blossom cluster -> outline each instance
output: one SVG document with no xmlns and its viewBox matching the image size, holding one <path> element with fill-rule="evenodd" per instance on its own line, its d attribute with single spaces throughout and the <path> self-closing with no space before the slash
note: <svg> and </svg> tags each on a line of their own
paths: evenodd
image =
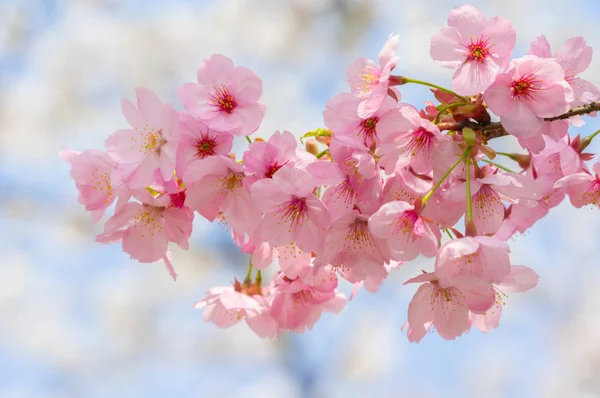
<svg viewBox="0 0 600 398">
<path fill-rule="evenodd" d="M 539 276 L 530 268 L 511 263 L 508 239 L 530 228 L 568 195 L 573 206 L 600 206 L 600 163 L 587 167 L 595 155 L 583 152 L 597 133 L 582 139 L 568 135 L 568 128 L 584 124 L 581 115 L 599 110 L 600 92 L 593 84 L 578 77 L 591 63 L 592 50 L 581 36 L 570 39 L 553 54 L 544 35 L 534 40 L 526 56 L 511 58 L 517 37 L 511 23 L 502 17 L 487 18 L 474 7 L 466 5 L 451 10 L 447 25 L 431 38 L 430 54 L 443 67 L 456 69 L 450 89 L 397 74 L 399 36 L 390 36 L 376 60 L 358 58 L 347 70 L 349 92 L 337 94 L 327 102 L 323 114 L 324 126 L 302 135 L 300 143 L 290 131 L 276 131 L 266 140 L 249 137 L 258 130 L 265 115 L 261 79 L 249 68 L 234 65 L 228 57 L 216 54 L 201 63 L 195 81 L 182 85 L 177 94 L 185 109 L 178 111 L 147 89 L 136 90 L 136 103 L 124 99 L 121 109 L 129 125 L 107 137 L 104 150 L 64 151 L 60 155 L 71 164 L 71 173 L 79 192 L 79 201 L 97 223 L 114 203 L 114 211 L 95 240 L 102 243 L 121 243 L 124 252 L 142 263 L 164 262 L 173 279 L 177 276 L 168 250 L 171 243 L 187 250 L 195 215 L 227 226 L 241 251 L 248 254 L 249 265 L 245 278 L 228 286 L 212 288 L 194 307 L 204 309 L 204 319 L 223 329 L 244 320 L 259 337 L 275 338 L 284 330 L 301 333 L 312 328 L 323 312 L 339 312 L 361 288 L 375 293 L 391 271 L 421 256 L 434 259 L 433 271 L 420 273 L 405 282 L 420 284 L 409 306 L 405 326 L 410 341 L 418 342 L 432 329 L 445 339 L 454 339 L 474 327 L 486 333 L 497 327 L 508 292 L 523 292 L 537 285 Z M 427 100 L 422 109 L 401 101 L 401 85 L 418 84 L 429 86 L 439 104 Z M 487 142 L 500 135 L 514 135 L 524 150 L 521 154 L 496 152 Z M 239 160 L 231 152 L 234 138 L 245 137 L 249 144 Z M 506 156 L 515 161 L 516 172 L 494 162 L 495 156 Z M 337 289 L 340 278 L 354 285 L 349 299 Z M 263 284 L 262 271 L 268 269 L 273 278 Z"/>
</svg>

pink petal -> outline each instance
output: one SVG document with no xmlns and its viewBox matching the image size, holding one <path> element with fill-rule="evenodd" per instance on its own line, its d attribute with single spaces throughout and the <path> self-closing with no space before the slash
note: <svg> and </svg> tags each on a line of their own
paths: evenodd
<svg viewBox="0 0 600 398">
<path fill-rule="evenodd" d="M 524 292 L 536 286 L 539 281 L 539 277 L 537 273 L 528 267 L 520 265 L 512 265 L 509 273 L 502 281 L 499 285 L 500 289 L 505 292 L 514 292 L 519 293 Z"/>
<path fill-rule="evenodd" d="M 466 59 L 466 54 L 465 47 L 461 46 L 462 38 L 456 27 L 444 27 L 432 37 L 430 45 L 430 54 L 433 59 L 444 68 L 458 68 Z"/>
<path fill-rule="evenodd" d="M 454 27 L 459 31 L 463 38 L 474 37 L 479 37 L 486 26 L 486 18 L 482 12 L 473 6 L 469 5 L 462 5 L 464 6 L 453 8 L 448 17 L 448 26 Z"/>
</svg>

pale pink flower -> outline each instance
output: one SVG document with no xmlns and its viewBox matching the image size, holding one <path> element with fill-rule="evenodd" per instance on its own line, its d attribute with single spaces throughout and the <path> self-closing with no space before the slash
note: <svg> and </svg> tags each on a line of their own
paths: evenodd
<svg viewBox="0 0 600 398">
<path fill-rule="evenodd" d="M 595 206 L 600 208 L 600 160 L 594 164 L 593 169 L 594 175 L 584 172 L 580 172 L 566 176 L 560 179 L 555 183 L 554 188 L 564 188 L 568 194 L 571 202 L 574 207 L 579 208 L 586 205 Z"/>
<path fill-rule="evenodd" d="M 353 281 L 368 281 L 367 286 L 379 286 L 388 274 L 384 264 L 390 262 L 390 254 L 385 241 L 374 235 L 369 228 L 369 215 L 361 214 L 355 210 L 339 217 L 330 225 L 325 236 L 322 251 L 317 253 L 323 261 L 337 268 L 346 270 L 353 275 L 349 277 Z"/>
<path fill-rule="evenodd" d="M 357 206 L 367 206 L 369 202 L 380 199 L 381 193 L 381 179 L 376 162 L 367 148 L 354 138 L 346 136 L 334 136 L 330 145 L 330 151 L 333 162 L 320 161 L 312 163 L 306 169 L 314 176 L 318 184 L 330 187 L 323 193 L 323 201 L 327 207 L 333 220 L 346 213 L 351 211 Z"/>
<path fill-rule="evenodd" d="M 552 56 L 550 45 L 543 34 L 535 39 L 532 43 L 528 54 L 534 55 L 543 58 L 553 58 L 561 66 L 564 71 L 564 80 L 572 87 L 574 94 L 574 100 L 571 104 L 572 107 L 600 100 L 600 91 L 590 82 L 579 77 L 578 75 L 587 70 L 591 62 L 593 52 L 592 47 L 586 45 L 586 40 L 582 37 L 575 37 L 568 39 Z"/>
<path fill-rule="evenodd" d="M 555 141 L 545 136 L 544 149 L 537 154 L 532 156 L 532 163 L 535 167 L 536 176 L 541 176 L 545 175 L 554 177 L 555 181 L 562 177 L 581 172 L 588 172 L 587 167 L 580 157 L 581 156 L 569 143 L 570 138 L 568 137 Z"/>
<path fill-rule="evenodd" d="M 336 95 L 327 102 L 325 111 L 323 111 L 323 117 L 326 126 L 337 135 L 342 135 L 356 138 L 368 148 L 373 149 L 379 146 L 380 140 L 378 136 L 378 130 L 380 126 L 389 125 L 387 121 L 393 113 L 398 111 L 398 105 L 396 101 L 388 96 L 385 97 L 380 108 L 368 117 L 360 117 L 358 114 L 358 107 L 362 100 L 349 93 L 342 93 Z"/>
<path fill-rule="evenodd" d="M 166 257 L 169 242 L 174 242 L 186 251 L 189 247 L 188 240 L 191 234 L 194 214 L 192 210 L 186 206 L 179 208 L 171 206 L 171 199 L 169 195 L 161 195 L 154 197 L 144 189 L 134 193 L 134 197 L 143 203 L 129 202 L 114 214 L 104 225 L 104 233 L 99 235 L 96 240 L 102 243 L 122 241 L 123 250 L 133 258 L 143 263 L 150 263 L 158 261 Z"/>
<path fill-rule="evenodd" d="M 391 175 L 385 182 L 383 189 L 382 198 L 383 203 L 387 203 L 393 201 L 401 201 L 409 203 L 414 203 L 417 198 L 424 196 L 433 186 L 431 179 L 427 179 L 420 177 L 405 169 L 399 169 L 396 173 Z"/>
<path fill-rule="evenodd" d="M 385 98 L 388 94 L 390 74 L 401 57 L 395 55 L 399 42 L 399 35 L 390 36 L 379 54 L 379 67 L 377 67 L 374 61 L 366 58 L 359 58 L 350 65 L 347 71 L 347 79 L 353 94 L 361 99 L 358 109 L 358 116 L 365 119 L 370 117 L 381 108 Z"/>
<path fill-rule="evenodd" d="M 345 296 L 337 291 L 338 280 L 334 273 L 324 268 L 310 284 L 300 277 L 291 279 L 282 274 L 276 275 L 270 289 L 273 296 L 270 315 L 277 321 L 278 326 L 282 329 L 294 331 L 301 334 L 306 330 L 311 330 L 320 317 L 323 311 L 338 313 L 342 310 L 346 302 Z"/>
<path fill-rule="evenodd" d="M 430 51 L 431 57 L 442 66 L 448 68 L 458 68 L 452 79 L 452 89 L 460 95 L 474 95 L 483 91 L 492 84 L 496 75 L 502 71 L 508 64 L 511 54 L 516 42 L 516 33 L 509 21 L 501 17 L 495 17 L 488 20 L 481 11 L 470 5 L 463 5 L 452 10 L 448 17 L 448 27 L 444 27 L 432 37 Z"/>
<path fill-rule="evenodd" d="M 572 88 L 564 79 L 564 71 L 555 60 L 528 55 L 522 58 L 513 60 L 505 73 L 500 73 L 494 82 L 484 93 L 484 99 L 490 110 L 500 117 L 501 123 L 507 132 L 519 138 L 529 138 L 539 134 L 544 125 L 544 118 L 556 116 L 566 112 L 574 98 Z"/>
<path fill-rule="evenodd" d="M 480 312 L 484 312 L 490 308 L 494 302 L 495 296 L 492 284 L 472 275 L 461 275 L 456 277 L 452 285 L 443 285 L 438 279 L 436 273 L 424 273 L 414 278 L 410 279 L 404 283 L 422 283 L 415 294 L 408 307 L 408 337 L 409 341 L 418 343 L 425 335 L 429 329 L 433 325 L 441 337 L 447 340 L 452 340 L 469 330 L 470 326 L 469 319 L 469 310 L 475 308 Z"/>
<path fill-rule="evenodd" d="M 235 135 L 244 136 L 251 134 L 257 130 L 261 123 L 265 113 L 265 107 L 259 100 L 262 94 L 262 82 L 258 76 L 248 68 L 241 66 L 234 67 L 233 63 L 229 58 L 215 53 L 211 58 L 202 62 L 197 73 L 197 82 L 188 83 L 179 88 L 178 93 L 180 99 L 188 111 L 203 121 L 212 129 L 222 131 L 227 131 Z"/>
<path fill-rule="evenodd" d="M 434 149 L 440 138 L 441 134 L 437 126 L 432 123 L 428 120 L 422 118 L 416 110 L 410 107 L 402 107 L 394 116 L 393 124 L 395 129 L 382 131 L 380 134 L 381 144 L 379 153 L 381 154 L 380 164 L 385 168 L 387 174 L 391 174 L 405 167 L 410 166 L 416 173 L 423 174 L 431 172 L 433 167 L 433 159 Z"/>
<path fill-rule="evenodd" d="M 240 283 L 236 282 L 235 286 L 213 288 L 206 292 L 207 296 L 195 304 L 193 308 L 200 309 L 204 308 L 204 321 L 213 323 L 220 328 L 229 328 L 244 319 L 250 328 L 261 338 L 276 338 L 279 334 L 279 328 L 276 321 L 270 314 L 270 306 L 269 299 L 256 292 L 249 294 L 240 289 Z"/>
<path fill-rule="evenodd" d="M 261 220 L 261 213 L 254 204 L 249 190 L 257 177 L 246 175 L 242 166 L 229 157 L 217 156 L 212 156 L 207 158 L 193 161 L 188 164 L 188 169 L 185 176 L 185 183 L 188 188 L 187 193 L 186 203 L 211 222 L 217 218 L 224 221 L 238 234 L 252 234 Z"/>
<path fill-rule="evenodd" d="M 394 201 L 385 204 L 375 213 L 369 218 L 369 229 L 374 236 L 386 242 L 390 252 L 390 257 L 397 261 L 409 261 L 414 260 L 420 253 L 427 257 L 434 257 L 438 249 L 438 243 L 441 239 L 441 235 L 437 226 L 431 220 L 423 219 L 414 205 L 400 201 Z"/>
<path fill-rule="evenodd" d="M 285 246 L 293 242 L 301 251 L 312 252 L 321 246 L 324 232 L 331 220 L 327 208 L 313 192 L 317 185 L 313 176 L 304 170 L 285 165 L 272 178 L 259 180 L 252 185 L 252 195 L 255 205 L 265 214 L 256 232 L 264 241 L 268 242 L 273 246 Z"/>
<path fill-rule="evenodd" d="M 451 240 L 442 245 L 437 254 L 435 265 L 435 273 L 440 282 L 444 286 L 454 284 L 454 279 L 466 275 L 472 275 L 480 278 L 490 283 L 499 283 L 506 277 L 510 269 L 509 248 L 507 243 L 495 238 L 484 236 L 477 236 L 473 237 L 467 237 Z"/>
<path fill-rule="evenodd" d="M 187 169 L 187 165 L 190 161 L 219 155 L 226 156 L 231 152 L 233 141 L 233 135 L 227 132 L 216 131 L 210 128 L 196 117 L 186 112 L 180 112 L 179 115 L 183 129 L 183 134 L 180 140 L 177 151 L 176 168 L 176 173 L 179 178 L 183 178 Z"/>
<path fill-rule="evenodd" d="M 59 153 L 60 157 L 71 164 L 71 175 L 76 184 L 79 194 L 78 200 L 80 204 L 84 205 L 86 210 L 91 212 L 93 222 L 99 221 L 104 214 L 105 210 L 113 203 L 116 198 L 119 198 L 117 209 L 119 209 L 126 204 L 129 198 L 129 191 L 122 181 L 116 169 L 117 165 L 106 153 L 95 150 L 88 150 L 80 153 L 75 151 L 66 150 Z"/>
<path fill-rule="evenodd" d="M 257 141 L 250 144 L 248 150 L 244 152 L 243 159 L 244 167 L 248 173 L 256 175 L 259 179 L 266 178 L 272 178 L 275 173 L 286 164 L 294 165 L 296 158 L 296 153 L 297 145 L 295 137 L 288 131 L 281 133 L 277 131 L 270 136 L 267 142 Z"/>
<path fill-rule="evenodd" d="M 493 328 L 498 327 L 503 307 L 508 296 L 505 294 L 510 292 L 519 293 L 529 290 L 537 285 L 540 277 L 531 269 L 525 266 L 519 265 L 512 265 L 509 274 L 498 284 L 493 286 L 496 292 L 496 300 L 493 306 L 485 312 L 481 314 L 475 313 L 470 314 L 471 325 L 487 334 Z"/>
<path fill-rule="evenodd" d="M 258 270 L 262 270 L 268 267 L 272 263 L 274 262 L 277 255 L 277 253 L 268 243 L 264 242 L 255 242 L 251 237 L 247 242 L 243 243 L 240 248 L 241 252 L 246 253 L 251 255 L 251 263 L 253 268 Z"/>
<path fill-rule="evenodd" d="M 172 179 L 175 166 L 177 148 L 181 132 L 181 125 L 177 114 L 170 105 L 164 105 L 160 99 L 150 90 L 140 88 L 136 90 L 137 100 L 137 106 L 127 100 L 122 100 L 122 112 L 133 129 L 118 130 L 105 140 L 105 145 L 108 155 L 118 164 L 117 168 L 124 182 L 132 189 L 144 188 L 154 182 L 153 175 L 155 169 L 159 168 L 164 179 L 167 180 Z"/>
</svg>

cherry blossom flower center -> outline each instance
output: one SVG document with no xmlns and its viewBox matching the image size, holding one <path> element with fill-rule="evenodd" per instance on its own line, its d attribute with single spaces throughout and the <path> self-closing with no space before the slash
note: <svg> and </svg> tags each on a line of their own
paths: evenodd
<svg viewBox="0 0 600 398">
<path fill-rule="evenodd" d="M 295 197 L 289 201 L 279 205 L 280 208 L 278 212 L 277 212 L 280 216 L 290 227 L 295 229 L 296 226 L 302 226 L 306 218 L 307 206 L 304 198 L 299 198 Z"/>
<path fill-rule="evenodd" d="M 370 93 L 375 86 L 379 83 L 379 79 L 381 74 L 381 71 L 372 65 L 370 65 L 361 70 L 360 70 L 358 75 L 361 79 L 358 87 L 359 95 L 363 98 Z"/>
<path fill-rule="evenodd" d="M 414 156 L 423 152 L 428 151 L 433 143 L 434 134 L 422 127 L 417 128 L 410 136 L 407 146 L 408 151 Z"/>
<path fill-rule="evenodd" d="M 596 177 L 598 178 L 594 179 L 588 187 L 583 195 L 583 197 L 588 204 L 593 205 L 600 207 L 600 178 Z"/>
<path fill-rule="evenodd" d="M 352 256 L 354 252 L 365 255 L 369 252 L 375 252 L 376 245 L 373 236 L 368 227 L 368 222 L 365 220 L 356 219 L 350 226 L 348 234 L 343 244 L 343 254 Z"/>
<path fill-rule="evenodd" d="M 416 212 L 411 210 L 412 211 L 406 211 L 402 213 L 397 219 L 394 231 L 391 233 L 394 235 L 400 234 L 401 235 L 412 234 L 415 224 L 419 218 Z"/>
<path fill-rule="evenodd" d="M 362 137 L 363 142 L 366 146 L 370 146 L 374 141 L 376 137 L 376 126 L 379 118 L 375 116 L 367 119 L 362 120 L 358 127 L 359 127 L 358 135 Z"/>
<path fill-rule="evenodd" d="M 196 151 L 195 156 L 202 159 L 206 158 L 206 157 L 215 155 L 216 140 L 210 137 L 206 134 L 202 134 L 200 138 L 197 139 L 195 145 Z"/>
<path fill-rule="evenodd" d="M 98 168 L 96 168 L 91 179 L 92 189 L 102 191 L 106 190 L 108 197 L 104 202 L 109 203 L 113 195 L 112 186 L 110 181 L 110 177 L 107 172 L 100 173 Z"/>
<path fill-rule="evenodd" d="M 147 124 L 146 126 L 137 139 L 136 137 L 132 137 L 132 142 L 131 149 L 138 143 L 138 138 L 142 139 L 141 145 L 139 151 L 146 155 L 157 151 L 160 155 L 160 149 L 165 143 L 166 145 L 166 140 L 162 136 L 162 130 L 155 131 L 153 128 L 147 131 Z"/>
<path fill-rule="evenodd" d="M 230 192 L 234 190 L 243 186 L 243 182 L 244 174 L 242 173 L 238 173 L 230 172 L 227 176 L 222 178 L 223 186 L 225 188 Z"/>
<path fill-rule="evenodd" d="M 476 61 L 482 63 L 487 59 L 488 59 L 491 53 L 491 49 L 490 38 L 486 38 L 480 37 L 474 40 L 471 36 L 470 44 L 463 46 L 468 50 L 467 57 L 467 61 Z"/>
<path fill-rule="evenodd" d="M 435 287 L 431 295 L 431 299 L 432 311 L 437 304 L 441 310 L 444 315 L 449 311 L 454 311 L 454 307 L 456 304 L 465 305 L 461 303 L 465 296 L 464 296 L 460 290 L 453 286 L 445 288 L 440 288 L 438 282 L 434 281 L 433 283 Z"/>
<path fill-rule="evenodd" d="M 210 104 L 219 110 L 228 114 L 231 114 L 238 105 L 233 96 L 225 85 L 221 83 L 220 87 L 213 86 L 214 92 L 210 94 Z"/>
<path fill-rule="evenodd" d="M 352 186 L 348 176 L 345 181 L 342 182 L 335 187 L 334 188 L 335 198 L 332 203 L 336 203 L 338 197 L 343 199 L 347 207 L 354 202 L 356 197 L 356 193 Z"/>
<path fill-rule="evenodd" d="M 540 90 L 541 81 L 536 79 L 532 74 L 524 75 L 513 81 L 510 86 L 512 91 L 513 98 L 528 100 L 528 101 L 535 100 L 534 94 Z"/>
<path fill-rule="evenodd" d="M 265 178 L 272 178 L 275 173 L 282 167 L 287 163 L 287 162 L 283 164 L 273 163 L 270 164 L 265 172 Z"/>
<path fill-rule="evenodd" d="M 172 194 L 169 194 L 170 198 L 170 207 L 181 208 L 183 208 L 184 204 L 185 204 L 186 194 L 185 190 L 180 192 Z"/>
</svg>

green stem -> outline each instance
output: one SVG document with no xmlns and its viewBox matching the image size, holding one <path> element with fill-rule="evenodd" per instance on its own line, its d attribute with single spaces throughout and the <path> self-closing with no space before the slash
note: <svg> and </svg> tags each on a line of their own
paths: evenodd
<svg viewBox="0 0 600 398">
<path fill-rule="evenodd" d="M 447 229 L 445 229 L 445 231 L 449 237 L 450 239 L 454 239 L 449 230 Z"/>
<path fill-rule="evenodd" d="M 248 286 L 251 282 L 251 274 L 253 269 L 251 260 L 249 263 L 247 274 L 244 280 L 244 284 L 248 284 Z"/>
<path fill-rule="evenodd" d="M 468 152 L 470 152 L 470 149 L 458 159 L 442 177 L 435 185 L 423 198 L 422 203 L 423 208 L 427 202 L 430 198 L 441 185 L 443 182 L 458 165 L 458 164 L 462 162 L 467 155 Z"/>
<path fill-rule="evenodd" d="M 435 118 L 433 123 L 435 124 L 439 123 L 440 120 L 444 113 L 449 109 L 460 106 L 465 105 L 467 105 L 467 103 L 459 102 L 458 103 L 454 103 L 448 104 L 439 108 L 438 113 Z"/>
<path fill-rule="evenodd" d="M 259 289 L 261 288 L 262 278 L 261 270 L 257 270 L 255 281 Z"/>
<path fill-rule="evenodd" d="M 496 167 L 508 172 L 516 172 L 506 167 L 496 163 L 487 159 L 482 159 L 480 160 L 486 163 L 490 164 Z"/>
<path fill-rule="evenodd" d="M 471 161 L 470 156 L 472 148 L 471 147 L 467 150 L 465 166 L 466 180 L 466 192 L 467 206 L 466 223 L 469 223 L 472 219 L 472 204 L 470 180 L 471 179 L 470 172 L 470 167 Z"/>
<path fill-rule="evenodd" d="M 315 156 L 319 159 L 329 152 L 329 149 L 326 149 L 322 151 Z"/>
<path fill-rule="evenodd" d="M 250 143 L 251 145 L 252 141 L 249 137 L 250 136 L 245 136 L 245 137 L 249 144 Z"/>
<path fill-rule="evenodd" d="M 468 102 L 468 100 L 464 97 L 459 95 L 451 90 L 445 88 L 425 81 L 414 79 L 409 78 L 405 77 L 401 77 L 403 84 L 407 83 L 411 83 L 423 85 L 438 89 L 454 96 L 464 102 Z"/>
</svg>

